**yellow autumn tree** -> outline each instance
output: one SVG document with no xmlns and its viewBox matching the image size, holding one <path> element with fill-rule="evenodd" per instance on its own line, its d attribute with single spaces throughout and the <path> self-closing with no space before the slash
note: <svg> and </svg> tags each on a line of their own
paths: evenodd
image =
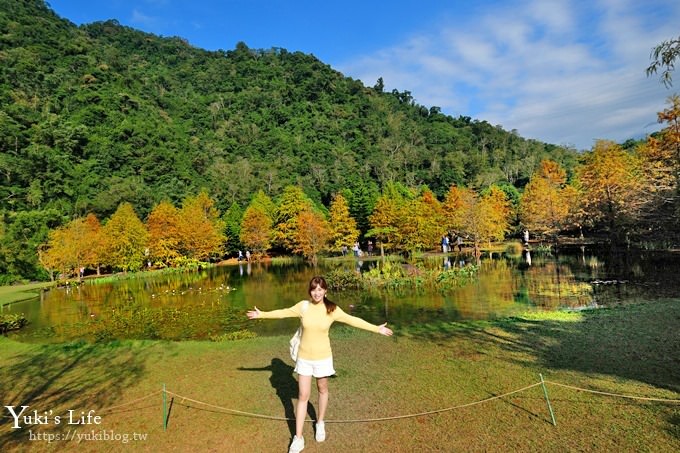
<svg viewBox="0 0 680 453">
<path fill-rule="evenodd" d="M 187 258 L 204 261 L 213 256 L 220 256 L 223 252 L 226 241 L 225 228 L 225 223 L 220 217 L 220 212 L 214 207 L 214 202 L 204 190 L 197 195 L 186 197 L 179 212 L 179 230 L 181 237 L 181 253 Z"/>
<path fill-rule="evenodd" d="M 488 206 L 488 217 L 485 219 L 486 225 L 485 239 L 489 241 L 494 240 L 499 241 L 503 241 L 510 228 L 510 219 L 512 218 L 513 212 L 510 201 L 508 199 L 506 193 L 497 186 L 493 185 L 486 192 L 483 196 L 481 202 L 484 207 Z"/>
<path fill-rule="evenodd" d="M 382 257 L 384 253 L 385 248 L 389 248 L 398 249 L 402 246 L 401 225 L 404 219 L 403 209 L 406 203 L 402 195 L 396 191 L 387 190 L 377 200 L 373 210 L 369 217 L 369 223 L 371 228 L 366 235 L 368 237 L 375 237 L 380 245 Z"/>
<path fill-rule="evenodd" d="M 583 165 L 579 168 L 578 177 L 582 193 L 581 201 L 584 211 L 588 213 L 590 223 L 608 229 L 613 236 L 621 236 L 630 225 L 636 221 L 649 199 L 644 190 L 643 174 L 638 156 L 624 150 L 618 145 L 609 141 L 597 141 L 592 151 L 585 155 Z"/>
<path fill-rule="evenodd" d="M 102 250 L 103 246 L 102 237 L 101 224 L 99 220 L 94 214 L 90 213 L 84 219 L 85 226 L 83 234 L 83 241 L 90 245 L 83 258 L 83 266 L 90 267 L 96 269 L 96 274 L 100 276 L 100 265 L 102 261 Z"/>
<path fill-rule="evenodd" d="M 549 160 L 542 160 L 538 170 L 533 174 L 520 199 L 520 222 L 527 228 L 536 234 L 549 235 L 555 235 L 569 223 L 572 210 L 572 196 L 573 188 L 566 189 L 566 173 L 556 162 Z"/>
<path fill-rule="evenodd" d="M 80 269 L 89 266 L 97 266 L 100 246 L 99 241 L 99 233 L 100 225 L 97 219 L 92 213 L 86 217 L 74 219 L 69 223 L 50 232 L 48 242 L 40 248 L 40 262 L 49 271 L 57 271 L 65 276 L 70 274 L 77 275 L 80 280 Z"/>
<path fill-rule="evenodd" d="M 444 225 L 447 230 L 455 231 L 459 234 L 464 233 L 464 229 L 473 207 L 477 201 L 477 196 L 475 192 L 468 188 L 452 185 L 446 195 L 442 207 L 444 221 Z"/>
<path fill-rule="evenodd" d="M 319 253 L 326 249 L 330 236 L 330 229 L 328 223 L 321 214 L 310 209 L 308 209 L 299 213 L 297 217 L 297 226 L 294 252 L 299 253 L 316 266 Z"/>
<path fill-rule="evenodd" d="M 182 239 L 182 235 L 180 231 L 180 214 L 177 208 L 168 201 L 163 201 L 155 206 L 149 215 L 146 222 L 149 235 L 149 258 L 155 262 L 164 265 L 170 265 L 180 257 L 180 248 Z"/>
<path fill-rule="evenodd" d="M 145 226 L 135 212 L 131 204 L 127 203 L 122 203 L 101 230 L 103 247 L 102 263 L 124 271 L 140 269 L 143 265 L 148 238 L 148 233 Z"/>
<path fill-rule="evenodd" d="M 473 243 L 475 253 L 479 254 L 481 243 L 496 240 L 503 240 L 509 228 L 512 211 L 511 204 L 504 191 L 496 186 L 491 186 L 482 197 L 471 189 L 452 186 L 447 195 L 444 209 L 447 226 L 462 236 L 469 238 Z"/>
<path fill-rule="evenodd" d="M 655 225 L 661 230 L 676 229 L 680 211 L 679 183 L 680 175 L 680 96 L 674 95 L 668 99 L 669 107 L 658 113 L 658 122 L 667 124 L 659 133 L 649 137 L 646 143 L 639 147 L 637 151 L 642 161 L 641 165 L 644 175 L 643 180 L 646 185 L 645 190 L 651 199 L 646 213 L 648 217 L 647 222 L 650 226 Z M 675 222 L 669 222 L 672 218 Z"/>
<path fill-rule="evenodd" d="M 399 232 L 403 240 L 404 247 L 408 250 L 412 252 L 436 248 L 440 242 L 442 235 L 447 233 L 446 229 L 443 223 L 443 213 L 441 205 L 434 195 L 430 190 L 426 189 L 420 196 L 412 202 L 405 205 L 402 211 L 404 218 L 402 222 L 399 222 Z"/>
<path fill-rule="evenodd" d="M 359 232 L 356 221 L 350 214 L 349 207 L 346 200 L 341 194 L 336 194 L 332 201 L 329 210 L 330 224 L 331 246 L 333 250 L 338 251 L 344 246 L 350 248 L 357 240 L 359 236 Z"/>
</svg>

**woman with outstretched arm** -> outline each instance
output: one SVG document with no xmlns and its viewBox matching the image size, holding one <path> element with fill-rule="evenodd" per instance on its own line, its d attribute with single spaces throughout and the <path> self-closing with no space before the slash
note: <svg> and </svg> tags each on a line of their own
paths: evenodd
<svg viewBox="0 0 680 453">
<path fill-rule="evenodd" d="M 319 396 L 315 438 L 317 442 L 323 442 L 326 436 L 324 418 L 328 403 L 328 378 L 335 374 L 329 335 L 330 326 L 337 321 L 362 329 L 388 336 L 394 334 L 385 324 L 375 325 L 348 314 L 326 297 L 328 285 L 322 276 L 315 276 L 310 281 L 308 291 L 311 301 L 302 301 L 289 308 L 265 312 L 255 308 L 247 313 L 248 319 L 278 319 L 290 317 L 301 317 L 302 333 L 295 369 L 298 374 L 299 395 L 296 410 L 296 431 L 288 453 L 299 453 L 304 447 L 303 429 L 307 411 L 307 406 L 311 391 L 312 377 L 315 377 Z"/>
</svg>

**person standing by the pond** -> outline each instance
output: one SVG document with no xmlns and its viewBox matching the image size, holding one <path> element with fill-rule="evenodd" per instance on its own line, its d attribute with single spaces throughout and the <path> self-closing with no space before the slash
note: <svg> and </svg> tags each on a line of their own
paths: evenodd
<svg viewBox="0 0 680 453">
<path fill-rule="evenodd" d="M 295 370 L 298 374 L 299 393 L 296 414 L 296 432 L 289 449 L 289 453 L 299 453 L 304 447 L 303 429 L 311 390 L 312 377 L 316 378 L 319 397 L 315 439 L 322 443 L 326 438 L 324 420 L 328 402 L 328 378 L 335 373 L 329 335 L 330 326 L 336 321 L 390 337 L 394 333 L 385 324 L 373 325 L 357 317 L 348 314 L 326 297 L 328 285 L 322 276 L 314 276 L 309 283 L 308 292 L 312 302 L 307 304 L 304 300 L 289 308 L 264 312 L 256 308 L 247 312 L 248 319 L 278 319 L 290 317 L 300 317 L 303 328 Z"/>
</svg>

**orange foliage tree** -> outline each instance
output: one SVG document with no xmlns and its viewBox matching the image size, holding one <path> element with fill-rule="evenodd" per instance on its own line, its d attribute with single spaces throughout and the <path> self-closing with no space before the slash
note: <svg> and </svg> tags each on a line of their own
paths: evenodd
<svg viewBox="0 0 680 453">
<path fill-rule="evenodd" d="M 100 266 L 102 259 L 102 240 L 101 225 L 99 219 L 93 214 L 91 213 L 86 216 L 84 221 L 85 225 L 83 236 L 83 240 L 90 245 L 90 246 L 83 258 L 83 266 L 90 267 L 96 269 L 97 275 L 100 275 Z"/>
<path fill-rule="evenodd" d="M 219 212 L 214 206 L 214 202 L 204 190 L 197 195 L 186 197 L 179 212 L 179 230 L 181 238 L 181 247 L 182 255 L 188 258 L 205 261 L 212 256 L 218 256 L 222 254 L 226 243 L 225 224 L 221 218 Z"/>
<path fill-rule="evenodd" d="M 658 134 L 649 137 L 646 143 L 637 149 L 642 161 L 643 179 L 647 184 L 646 190 L 651 199 L 647 215 L 648 223 L 662 229 L 677 229 L 677 222 L 680 215 L 679 191 L 680 185 L 680 96 L 674 95 L 668 99 L 669 107 L 658 114 L 658 122 L 667 124 Z"/>
<path fill-rule="evenodd" d="M 149 235 L 149 252 L 150 258 L 155 262 L 166 266 L 171 264 L 180 257 L 180 246 L 182 238 L 180 231 L 180 215 L 178 209 L 168 201 L 163 201 L 155 206 L 149 215 L 146 222 Z"/>
<path fill-rule="evenodd" d="M 578 172 L 578 179 L 582 193 L 581 200 L 584 212 L 588 213 L 588 219 L 589 223 L 607 228 L 613 236 L 623 232 L 638 219 L 641 212 L 649 200 L 644 188 L 643 174 L 639 157 L 622 149 L 619 145 L 609 141 L 598 141 L 591 152 L 587 153 L 584 157 L 584 162 Z"/>
<path fill-rule="evenodd" d="M 471 212 L 474 205 L 477 201 L 477 196 L 475 192 L 468 188 L 452 185 L 446 195 L 442 208 L 444 221 L 444 225 L 447 230 L 455 231 L 459 234 L 463 234 L 467 220 Z"/>
<path fill-rule="evenodd" d="M 443 223 L 443 213 L 441 205 L 432 192 L 426 189 L 419 198 L 410 203 L 405 204 L 402 210 L 403 220 L 398 222 L 400 235 L 403 240 L 403 244 L 406 249 L 412 252 L 436 248 L 443 234 L 446 234 L 446 229 Z"/>
<path fill-rule="evenodd" d="M 275 207 L 273 201 L 262 191 L 258 191 L 251 201 L 244 214 L 241 223 L 239 237 L 240 241 L 247 249 L 251 250 L 257 255 L 262 255 L 271 247 L 272 239 L 274 233 L 272 229 L 273 221 L 272 217 Z"/>
<path fill-rule="evenodd" d="M 330 229 L 328 223 L 321 214 L 310 209 L 308 209 L 299 213 L 297 217 L 297 227 L 295 241 L 295 252 L 301 254 L 316 266 L 318 254 L 325 249 L 330 238 Z"/>
<path fill-rule="evenodd" d="M 496 186 L 491 186 L 483 196 L 479 196 L 473 189 L 452 186 L 447 194 L 444 209 L 444 221 L 447 227 L 472 240 L 476 253 L 479 253 L 480 243 L 484 241 L 503 240 L 509 228 L 512 214 L 511 204 L 504 191 Z"/>
</svg>

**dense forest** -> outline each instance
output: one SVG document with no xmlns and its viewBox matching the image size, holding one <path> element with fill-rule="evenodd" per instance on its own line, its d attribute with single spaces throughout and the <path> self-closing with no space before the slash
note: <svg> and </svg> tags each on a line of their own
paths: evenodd
<svg viewBox="0 0 680 453">
<path fill-rule="evenodd" d="M 277 201 L 288 187 L 298 186 L 320 209 L 330 206 L 335 194 L 342 193 L 362 235 L 369 231 L 368 217 L 385 187 L 394 184 L 413 189 L 425 187 L 442 202 L 453 185 L 483 191 L 491 186 L 522 191 L 546 158 L 565 171 L 565 182 L 572 180 L 581 157 L 575 150 L 528 139 L 482 120 L 444 115 L 438 107 L 417 105 L 409 91 L 385 92 L 380 79 L 371 88 L 336 71 L 313 56 L 280 48 L 251 49 L 242 41 L 232 50 L 207 51 L 193 47 L 181 38 L 163 38 L 126 27 L 113 20 L 79 26 L 59 17 L 41 0 L 7 0 L 0 3 L 0 211 L 0 273 L 6 282 L 18 278 L 46 278 L 47 273 L 38 261 L 38 248 L 48 241 L 50 231 L 91 214 L 104 222 L 123 204 L 128 202 L 143 221 L 162 201 L 178 206 L 189 197 L 206 192 L 214 202 L 215 212 L 244 211 L 258 191 Z"/>
</svg>

